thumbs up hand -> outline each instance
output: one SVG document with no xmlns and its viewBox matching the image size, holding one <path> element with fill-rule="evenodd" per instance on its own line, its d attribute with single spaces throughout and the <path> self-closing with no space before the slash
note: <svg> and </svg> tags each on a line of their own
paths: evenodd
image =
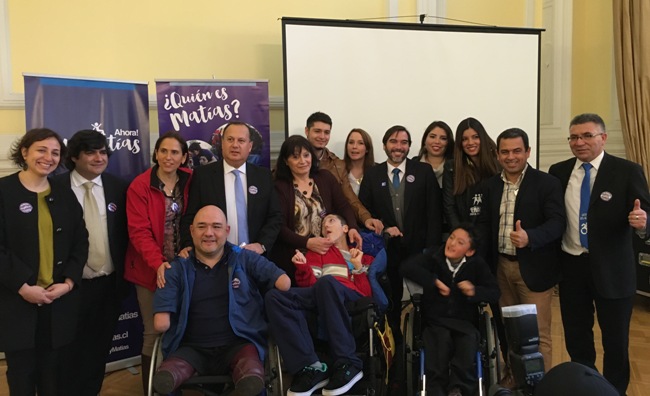
<svg viewBox="0 0 650 396">
<path fill-rule="evenodd" d="M 527 246 L 529 242 L 528 235 L 526 231 L 521 227 L 521 220 L 517 220 L 515 224 L 515 230 L 510 232 L 510 238 L 513 245 L 518 248 L 523 248 Z"/>
<path fill-rule="evenodd" d="M 628 218 L 629 224 L 634 228 L 639 231 L 645 231 L 646 226 L 647 222 L 647 214 L 641 207 L 639 199 L 635 199 L 633 210 L 629 213 Z"/>
</svg>

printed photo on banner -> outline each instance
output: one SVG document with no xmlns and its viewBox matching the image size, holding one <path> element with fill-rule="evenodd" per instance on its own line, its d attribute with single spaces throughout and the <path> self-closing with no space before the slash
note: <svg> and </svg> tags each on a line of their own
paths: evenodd
<svg viewBox="0 0 650 396">
<path fill-rule="evenodd" d="M 221 138 L 223 130 L 230 122 L 244 122 L 248 127 L 253 146 L 247 162 L 263 166 L 270 166 L 270 132 L 268 86 L 268 81 L 226 81 L 211 80 L 207 81 L 156 81 L 159 125 L 160 134 L 173 130 L 181 133 L 188 142 L 190 154 L 190 163 L 193 168 L 221 159 Z"/>
</svg>

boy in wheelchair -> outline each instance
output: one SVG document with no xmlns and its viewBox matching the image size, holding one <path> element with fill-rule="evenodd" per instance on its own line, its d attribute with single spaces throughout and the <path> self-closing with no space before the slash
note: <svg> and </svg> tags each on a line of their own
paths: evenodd
<svg viewBox="0 0 650 396">
<path fill-rule="evenodd" d="M 429 396 L 467 396 L 476 394 L 478 382 L 475 365 L 480 336 L 478 328 L 478 303 L 483 302 L 497 302 L 500 294 L 498 285 L 486 262 L 480 257 L 475 255 L 478 241 L 474 225 L 462 224 L 452 231 L 444 247 L 433 253 L 426 253 L 410 258 L 402 264 L 401 272 L 404 277 L 422 286 L 423 339 L 425 351 L 425 371 L 427 376 L 426 391 Z"/>
<path fill-rule="evenodd" d="M 282 270 L 260 255 L 233 245 L 227 241 L 229 230 L 224 213 L 217 206 L 205 206 L 198 211 L 190 228 L 194 249 L 187 258 L 177 257 L 165 273 L 165 287 L 157 290 L 154 299 L 154 325 L 157 331 L 165 332 L 162 342 L 164 360 L 153 378 L 154 389 L 160 394 L 170 394 L 195 373 L 202 375 L 220 375 L 230 372 L 235 387 L 234 394 L 240 396 L 257 396 L 264 388 L 264 368 L 263 364 L 267 339 L 266 333 L 267 327 L 263 313 L 264 307 L 260 289 L 275 288 L 285 290 L 290 289 L 290 279 Z"/>
<path fill-rule="evenodd" d="M 288 371 L 295 375 L 287 396 L 308 396 L 318 389 L 323 388 L 322 395 L 342 395 L 363 377 L 363 363 L 355 353 L 356 347 L 346 303 L 356 301 L 361 298 L 371 296 L 371 288 L 367 274 L 368 265 L 373 261 L 372 257 L 363 255 L 361 251 L 348 246 L 347 237 L 348 227 L 341 216 L 330 214 L 323 219 L 322 232 L 324 236 L 335 242 L 324 255 L 309 251 L 305 255 L 297 250 L 291 261 L 296 265 L 296 282 L 300 287 L 288 291 L 272 290 L 265 297 L 270 330 L 275 339 Z M 315 351 L 314 344 L 308 328 L 306 313 L 315 310 L 319 313 L 319 324 L 323 325 L 328 340 L 334 369 L 331 373 L 326 364 L 320 361 Z"/>
</svg>

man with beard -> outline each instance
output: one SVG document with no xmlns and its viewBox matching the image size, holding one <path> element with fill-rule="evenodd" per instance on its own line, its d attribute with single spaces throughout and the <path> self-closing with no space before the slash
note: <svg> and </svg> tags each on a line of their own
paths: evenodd
<svg viewBox="0 0 650 396">
<path fill-rule="evenodd" d="M 442 205 L 440 188 L 430 165 L 407 159 L 412 137 L 406 128 L 397 124 L 387 130 L 382 141 L 388 160 L 369 169 L 366 173 L 360 187 L 359 198 L 374 218 L 380 219 L 384 225 L 384 233 L 387 237 L 386 249 L 388 258 L 387 269 L 391 290 L 392 307 L 388 315 L 390 325 L 394 329 L 395 341 L 399 345 L 402 339 L 399 329 L 403 288 L 403 280 L 399 273 L 399 266 L 402 261 L 413 254 L 421 253 L 425 247 L 437 247 L 441 240 Z M 398 380 L 399 370 L 393 379 Z"/>
</svg>

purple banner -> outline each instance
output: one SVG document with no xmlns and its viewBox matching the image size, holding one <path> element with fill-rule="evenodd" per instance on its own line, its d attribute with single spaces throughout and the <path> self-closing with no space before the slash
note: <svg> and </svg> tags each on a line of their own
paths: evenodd
<svg viewBox="0 0 650 396">
<path fill-rule="evenodd" d="M 268 81 L 226 81 L 211 80 L 207 81 L 156 81 L 159 128 L 160 134 L 173 130 L 180 132 L 188 142 L 191 152 L 190 159 L 193 167 L 217 160 L 221 157 L 221 133 L 226 124 L 236 121 L 244 122 L 248 125 L 254 145 L 247 161 L 259 165 L 270 167 L 270 134 Z"/>
<path fill-rule="evenodd" d="M 92 129 L 105 134 L 112 153 L 106 170 L 129 181 L 150 167 L 150 144 L 148 91 L 147 84 L 122 82 L 90 80 L 57 77 L 31 76 L 25 75 L 24 79 L 25 85 L 25 106 L 27 130 L 44 127 L 57 131 L 66 142 L 76 132 L 83 129 Z M 111 351 L 107 362 L 112 362 L 140 355 L 143 327 L 138 311 L 138 304 L 134 292 L 123 303 L 123 310 L 114 335 Z"/>
</svg>

